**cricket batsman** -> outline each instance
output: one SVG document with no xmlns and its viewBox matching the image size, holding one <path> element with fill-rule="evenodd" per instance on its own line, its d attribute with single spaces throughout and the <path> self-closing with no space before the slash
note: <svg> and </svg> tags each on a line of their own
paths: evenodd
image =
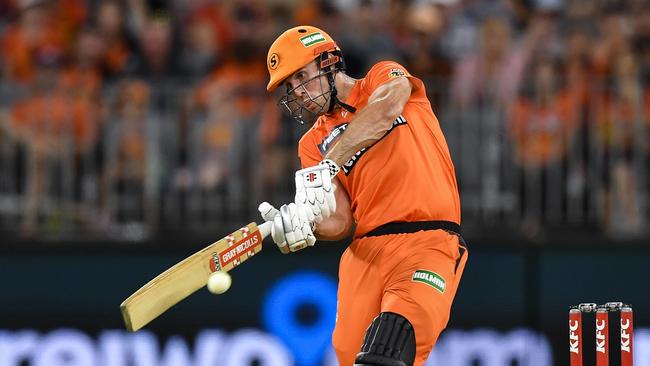
<svg viewBox="0 0 650 366">
<path fill-rule="evenodd" d="M 259 205 L 262 218 L 273 223 L 272 238 L 283 252 L 293 252 L 315 244 L 316 240 L 341 240 L 353 234 L 353 240 L 340 259 L 337 319 L 332 342 L 340 365 L 389 366 L 423 365 L 449 319 L 451 306 L 468 256 L 466 247 L 460 235 L 460 204 L 454 168 L 444 136 L 426 94 L 424 84 L 396 62 L 384 61 L 375 64 L 364 78 L 358 80 L 346 75 L 343 55 L 336 43 L 325 31 L 311 26 L 299 26 L 288 30 L 276 39 L 268 51 L 267 62 L 270 80 L 266 89 L 271 92 L 279 88 L 285 92 L 278 103 L 301 123 L 315 121 L 312 127 L 300 140 L 298 153 L 303 169 L 295 173 L 296 192 L 295 201 L 276 209 L 266 202 Z"/>
</svg>

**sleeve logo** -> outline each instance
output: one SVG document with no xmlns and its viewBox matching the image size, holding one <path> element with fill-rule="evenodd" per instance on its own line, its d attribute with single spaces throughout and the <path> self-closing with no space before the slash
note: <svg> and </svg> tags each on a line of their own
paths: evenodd
<svg viewBox="0 0 650 366">
<path fill-rule="evenodd" d="M 325 137 L 322 141 L 318 146 L 321 153 L 324 156 L 335 141 L 340 137 L 347 127 L 348 123 L 343 123 L 333 128 L 329 135 Z"/>
<path fill-rule="evenodd" d="M 300 38 L 301 43 L 306 47 L 309 47 L 313 45 L 319 43 L 324 42 L 326 41 L 325 37 L 319 32 L 316 32 Z"/>
<path fill-rule="evenodd" d="M 403 69 L 395 68 L 391 68 L 388 74 L 389 79 L 390 78 L 391 78 L 403 76 L 407 75 Z"/>
<path fill-rule="evenodd" d="M 345 163 L 341 167 L 341 168 L 346 176 L 350 174 L 352 169 L 363 155 L 371 148 L 378 143 L 389 134 L 398 126 L 407 124 L 407 121 L 403 115 L 399 115 L 393 122 L 392 126 L 381 139 L 377 141 L 372 145 L 367 148 L 363 148 L 357 152 Z"/>
<path fill-rule="evenodd" d="M 348 123 L 343 123 L 333 128 L 331 132 L 322 141 L 318 146 L 318 147 L 323 157 L 327 152 L 345 131 Z M 346 176 L 350 174 L 352 169 L 364 153 L 368 151 L 373 145 L 367 148 L 363 148 L 358 151 L 345 163 L 341 167 L 341 168 Z M 403 115 L 399 115 L 393 122 L 391 127 L 382 138 L 384 138 L 398 126 L 408 124 L 406 119 Z M 375 144 L 382 140 L 381 139 L 375 143 Z"/>
</svg>

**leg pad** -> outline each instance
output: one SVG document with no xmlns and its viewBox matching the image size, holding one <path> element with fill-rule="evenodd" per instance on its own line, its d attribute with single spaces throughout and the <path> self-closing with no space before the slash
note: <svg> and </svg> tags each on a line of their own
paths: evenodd
<svg viewBox="0 0 650 366">
<path fill-rule="evenodd" d="M 412 366 L 415 358 L 415 349 L 416 343 L 414 330 L 412 324 L 404 317 L 398 314 L 389 312 L 385 312 L 377 316 L 367 330 L 361 352 L 356 355 L 355 366 Z"/>
</svg>

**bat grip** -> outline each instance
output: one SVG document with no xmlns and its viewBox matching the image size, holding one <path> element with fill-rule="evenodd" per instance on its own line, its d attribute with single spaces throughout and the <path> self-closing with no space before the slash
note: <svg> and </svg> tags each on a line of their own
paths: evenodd
<svg viewBox="0 0 650 366">
<path fill-rule="evenodd" d="M 268 221 L 267 221 L 258 226 L 258 229 L 263 239 L 270 235 L 271 233 L 271 228 L 273 224 L 272 222 Z M 295 250 L 297 250 L 301 249 L 307 246 L 307 242 L 304 240 L 300 241 L 302 242 L 295 243 L 299 245 L 295 245 L 293 246 L 298 248 Z M 283 254 L 288 254 L 289 252 L 289 247 L 287 246 L 285 246 L 281 248 L 280 249 Z"/>
<path fill-rule="evenodd" d="M 258 228 L 261 234 L 262 238 L 263 239 L 270 235 L 271 233 L 271 228 L 273 224 L 272 222 L 268 221 L 267 221 L 262 224 L 258 226 Z"/>
</svg>

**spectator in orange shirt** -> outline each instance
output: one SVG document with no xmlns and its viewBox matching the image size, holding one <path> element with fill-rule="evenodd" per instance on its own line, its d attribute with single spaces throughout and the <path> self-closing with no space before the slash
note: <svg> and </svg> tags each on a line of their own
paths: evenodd
<svg viewBox="0 0 650 366">
<path fill-rule="evenodd" d="M 566 54 L 564 55 L 565 71 L 565 84 L 568 90 L 573 96 L 580 109 L 583 120 L 588 114 L 588 103 L 591 96 L 590 84 L 593 82 L 594 72 L 591 57 L 593 37 L 588 34 L 587 30 L 580 28 L 574 28 L 568 32 L 566 40 Z"/>
<path fill-rule="evenodd" d="M 8 28 L 0 38 L 0 58 L 2 59 L 3 73 L 8 81 L 22 83 L 27 83 L 34 77 L 35 69 L 33 58 L 35 54 L 46 52 L 52 54 L 57 53 L 61 58 L 66 51 L 65 36 L 58 30 L 53 6 L 48 2 L 38 2 L 34 4 L 28 4 L 20 10 L 20 15 L 17 22 L 8 26 Z"/>
<path fill-rule="evenodd" d="M 599 41 L 594 43 L 593 56 L 594 71 L 601 80 L 615 73 L 616 66 L 613 62 L 617 56 L 631 51 L 631 39 L 629 30 L 630 19 L 629 15 L 620 11 L 613 11 L 603 15 L 598 19 L 599 23 Z"/>
<path fill-rule="evenodd" d="M 234 31 L 233 26 L 233 18 L 229 13 L 229 4 L 211 2 L 202 4 L 194 8 L 183 22 L 183 43 L 185 47 L 182 57 L 183 74 L 193 77 L 203 77 L 221 61 L 227 55 L 231 45 Z"/>
<path fill-rule="evenodd" d="M 88 2 L 84 0 L 57 0 L 55 1 L 51 1 L 54 5 L 54 10 L 53 14 L 57 28 L 57 32 L 63 35 L 65 42 L 69 49 L 72 49 L 77 36 L 77 32 L 86 21 L 88 18 Z"/>
<path fill-rule="evenodd" d="M 218 36 L 209 20 L 199 17 L 195 17 L 184 27 L 184 41 L 185 49 L 183 50 L 181 64 L 185 76 L 194 79 L 198 77 L 202 77 L 216 65 L 217 59 L 221 55 L 218 40 Z"/>
<path fill-rule="evenodd" d="M 17 136 L 36 150 L 48 155 L 55 156 L 61 154 L 63 149 L 71 148 L 74 153 L 82 152 L 91 145 L 97 134 L 99 114 L 96 96 L 100 86 L 98 77 L 93 69 L 85 70 L 89 73 L 82 73 L 72 68 L 64 72 L 59 54 L 41 53 L 36 60 L 35 78 L 30 84 L 30 91 L 27 97 L 18 100 L 12 107 L 12 127 Z"/>
<path fill-rule="evenodd" d="M 58 176 L 64 176 L 74 180 L 73 171 L 65 170 L 65 166 L 74 166 L 77 157 L 86 152 L 96 139 L 99 119 L 96 99 L 86 97 L 83 93 L 76 95 L 70 91 L 75 89 L 77 85 L 66 85 L 66 77 L 61 78 L 61 60 L 57 54 L 40 53 L 36 59 L 34 80 L 30 84 L 30 92 L 28 96 L 19 100 L 11 106 L 7 127 L 11 134 L 27 148 L 28 154 L 24 212 L 22 227 L 26 235 L 30 234 L 36 225 L 45 200 L 57 197 L 62 189 L 74 189 L 74 187 L 60 187 L 60 181 L 52 178 Z M 63 202 L 68 205 L 73 202 Z"/>
<path fill-rule="evenodd" d="M 639 233 L 642 228 L 641 208 L 639 204 L 642 187 L 638 186 L 639 178 L 637 174 L 646 166 L 645 162 L 648 156 L 647 143 L 649 135 L 646 131 L 649 125 L 644 119 L 645 90 L 641 82 L 638 60 L 632 52 L 625 52 L 616 56 L 611 62 L 613 76 L 608 87 L 596 96 L 594 125 L 597 156 L 602 158 L 602 183 L 599 198 L 603 215 L 602 219 L 605 229 L 620 236 Z"/>
<path fill-rule="evenodd" d="M 92 29 L 83 29 L 78 33 L 72 61 L 70 65 L 64 68 L 61 72 L 59 77 L 58 86 L 66 93 L 71 96 L 76 96 L 82 98 L 89 98 L 96 101 L 100 96 L 102 84 L 101 67 L 102 59 L 104 55 L 105 45 L 102 38 Z"/>
<path fill-rule="evenodd" d="M 102 203 L 108 222 L 118 224 L 142 224 L 153 225 L 157 204 L 157 193 L 162 172 L 161 150 L 162 138 L 162 125 L 151 113 L 151 90 L 148 84 L 140 80 L 123 80 L 118 87 L 116 99 L 111 109 L 114 113 L 110 114 L 106 130 L 106 162 L 102 185 Z"/>
<path fill-rule="evenodd" d="M 578 104 L 572 92 L 563 84 L 561 65 L 558 60 L 547 57 L 538 57 L 530 68 L 530 80 L 524 84 L 525 92 L 513 105 L 509 130 L 515 153 L 515 161 L 521 167 L 519 176 L 520 204 L 523 210 L 524 228 L 530 236 L 536 234 L 542 222 L 548 218 L 559 218 L 563 213 L 563 208 L 559 202 L 566 201 L 568 192 L 562 182 L 570 178 L 570 174 L 579 173 L 579 171 L 570 171 L 565 176 L 562 167 L 568 153 L 573 146 L 578 118 Z"/>
<path fill-rule="evenodd" d="M 200 186 L 206 194 L 213 194 L 215 190 L 228 193 L 228 199 L 241 200 L 247 180 L 244 179 L 244 165 L 249 154 L 255 154 L 255 148 L 267 149 L 270 145 L 262 145 L 260 138 L 269 138 L 269 135 L 259 137 L 258 132 L 273 133 L 272 126 L 277 120 L 278 113 L 277 108 L 270 115 L 261 115 L 269 97 L 263 94 L 263 87 L 266 74 L 264 64 L 260 63 L 259 50 L 254 42 L 240 39 L 233 41 L 231 54 L 209 75 L 199 84 L 195 92 L 191 112 L 193 147 L 190 165 L 195 169 L 194 173 Z M 278 177 L 264 174 L 270 167 L 259 162 L 268 160 L 266 156 L 260 161 L 249 161 L 249 164 L 259 164 L 259 169 L 254 169 L 263 177 L 271 179 Z M 254 179 L 250 184 L 260 185 L 263 179 Z M 211 208 L 220 210 L 224 205 L 216 204 Z M 257 188 L 251 186 L 249 190 L 258 193 Z M 277 155 L 266 150 L 272 157 Z M 238 204 L 230 204 L 231 208 Z"/>
<path fill-rule="evenodd" d="M 501 107 L 506 106 L 515 97 L 524 76 L 524 71 L 530 59 L 532 52 L 539 41 L 548 29 L 548 22 L 542 18 L 532 21 L 522 39 L 513 39 L 512 30 L 509 25 L 504 19 L 496 18 L 489 18 L 481 24 L 480 33 L 480 47 L 479 51 L 462 59 L 454 72 L 451 89 L 453 102 L 462 106 L 473 105 L 483 105 Z"/>
<path fill-rule="evenodd" d="M 408 21 L 411 39 L 407 48 L 406 56 L 410 70 L 421 77 L 426 85 L 435 86 L 428 89 L 428 96 L 434 106 L 441 105 L 442 98 L 448 93 L 448 81 L 451 76 L 452 66 L 440 48 L 440 39 L 445 20 L 444 19 L 445 14 L 443 8 L 430 4 L 421 4 L 412 7 L 408 13 Z"/>
<path fill-rule="evenodd" d="M 169 12 L 164 9 L 160 9 L 149 15 L 137 36 L 139 53 L 134 71 L 137 76 L 153 81 L 160 81 L 178 76 L 180 70 L 178 66 L 178 55 L 174 52 L 176 39 L 174 20 Z"/>
<path fill-rule="evenodd" d="M 266 72 L 264 64 L 260 62 L 261 48 L 259 43 L 260 37 L 258 27 L 263 27 L 264 18 L 257 10 L 244 3 L 234 6 L 230 10 L 233 16 L 232 23 L 236 37 L 232 41 L 223 58 L 213 71 L 200 82 L 195 95 L 196 106 L 200 109 L 205 108 L 210 104 L 210 99 L 213 94 L 229 93 L 233 95 L 236 102 L 238 115 L 243 118 L 249 118 L 259 110 L 259 102 L 264 95 L 263 88 Z"/>
<path fill-rule="evenodd" d="M 546 57 L 542 57 L 533 63 L 530 70 L 531 80 L 523 86 L 528 90 L 513 105 L 510 131 L 515 143 L 515 156 L 520 165 L 526 168 L 537 169 L 545 167 L 557 162 L 563 158 L 571 143 L 577 120 L 577 103 L 568 89 L 562 86 L 561 68 L 558 61 Z"/>
<path fill-rule="evenodd" d="M 254 58 L 259 50 L 255 48 L 253 43 L 245 41 L 236 41 L 233 45 L 233 54 L 228 58 L 201 82 L 197 88 L 196 95 L 197 106 L 205 108 L 209 105 L 211 96 L 216 93 L 230 93 L 234 95 L 239 115 L 246 117 L 250 117 L 259 107 L 258 100 L 262 95 L 260 91 L 263 86 L 265 74 L 264 65 L 258 62 Z"/>
<path fill-rule="evenodd" d="M 104 50 L 102 70 L 107 77 L 112 78 L 122 76 L 132 70 L 130 69 L 136 66 L 134 64 L 133 42 L 126 30 L 125 19 L 126 9 L 119 1 L 113 0 L 105 0 L 100 2 L 96 11 L 96 26 L 97 32 L 104 45 Z"/>
</svg>

